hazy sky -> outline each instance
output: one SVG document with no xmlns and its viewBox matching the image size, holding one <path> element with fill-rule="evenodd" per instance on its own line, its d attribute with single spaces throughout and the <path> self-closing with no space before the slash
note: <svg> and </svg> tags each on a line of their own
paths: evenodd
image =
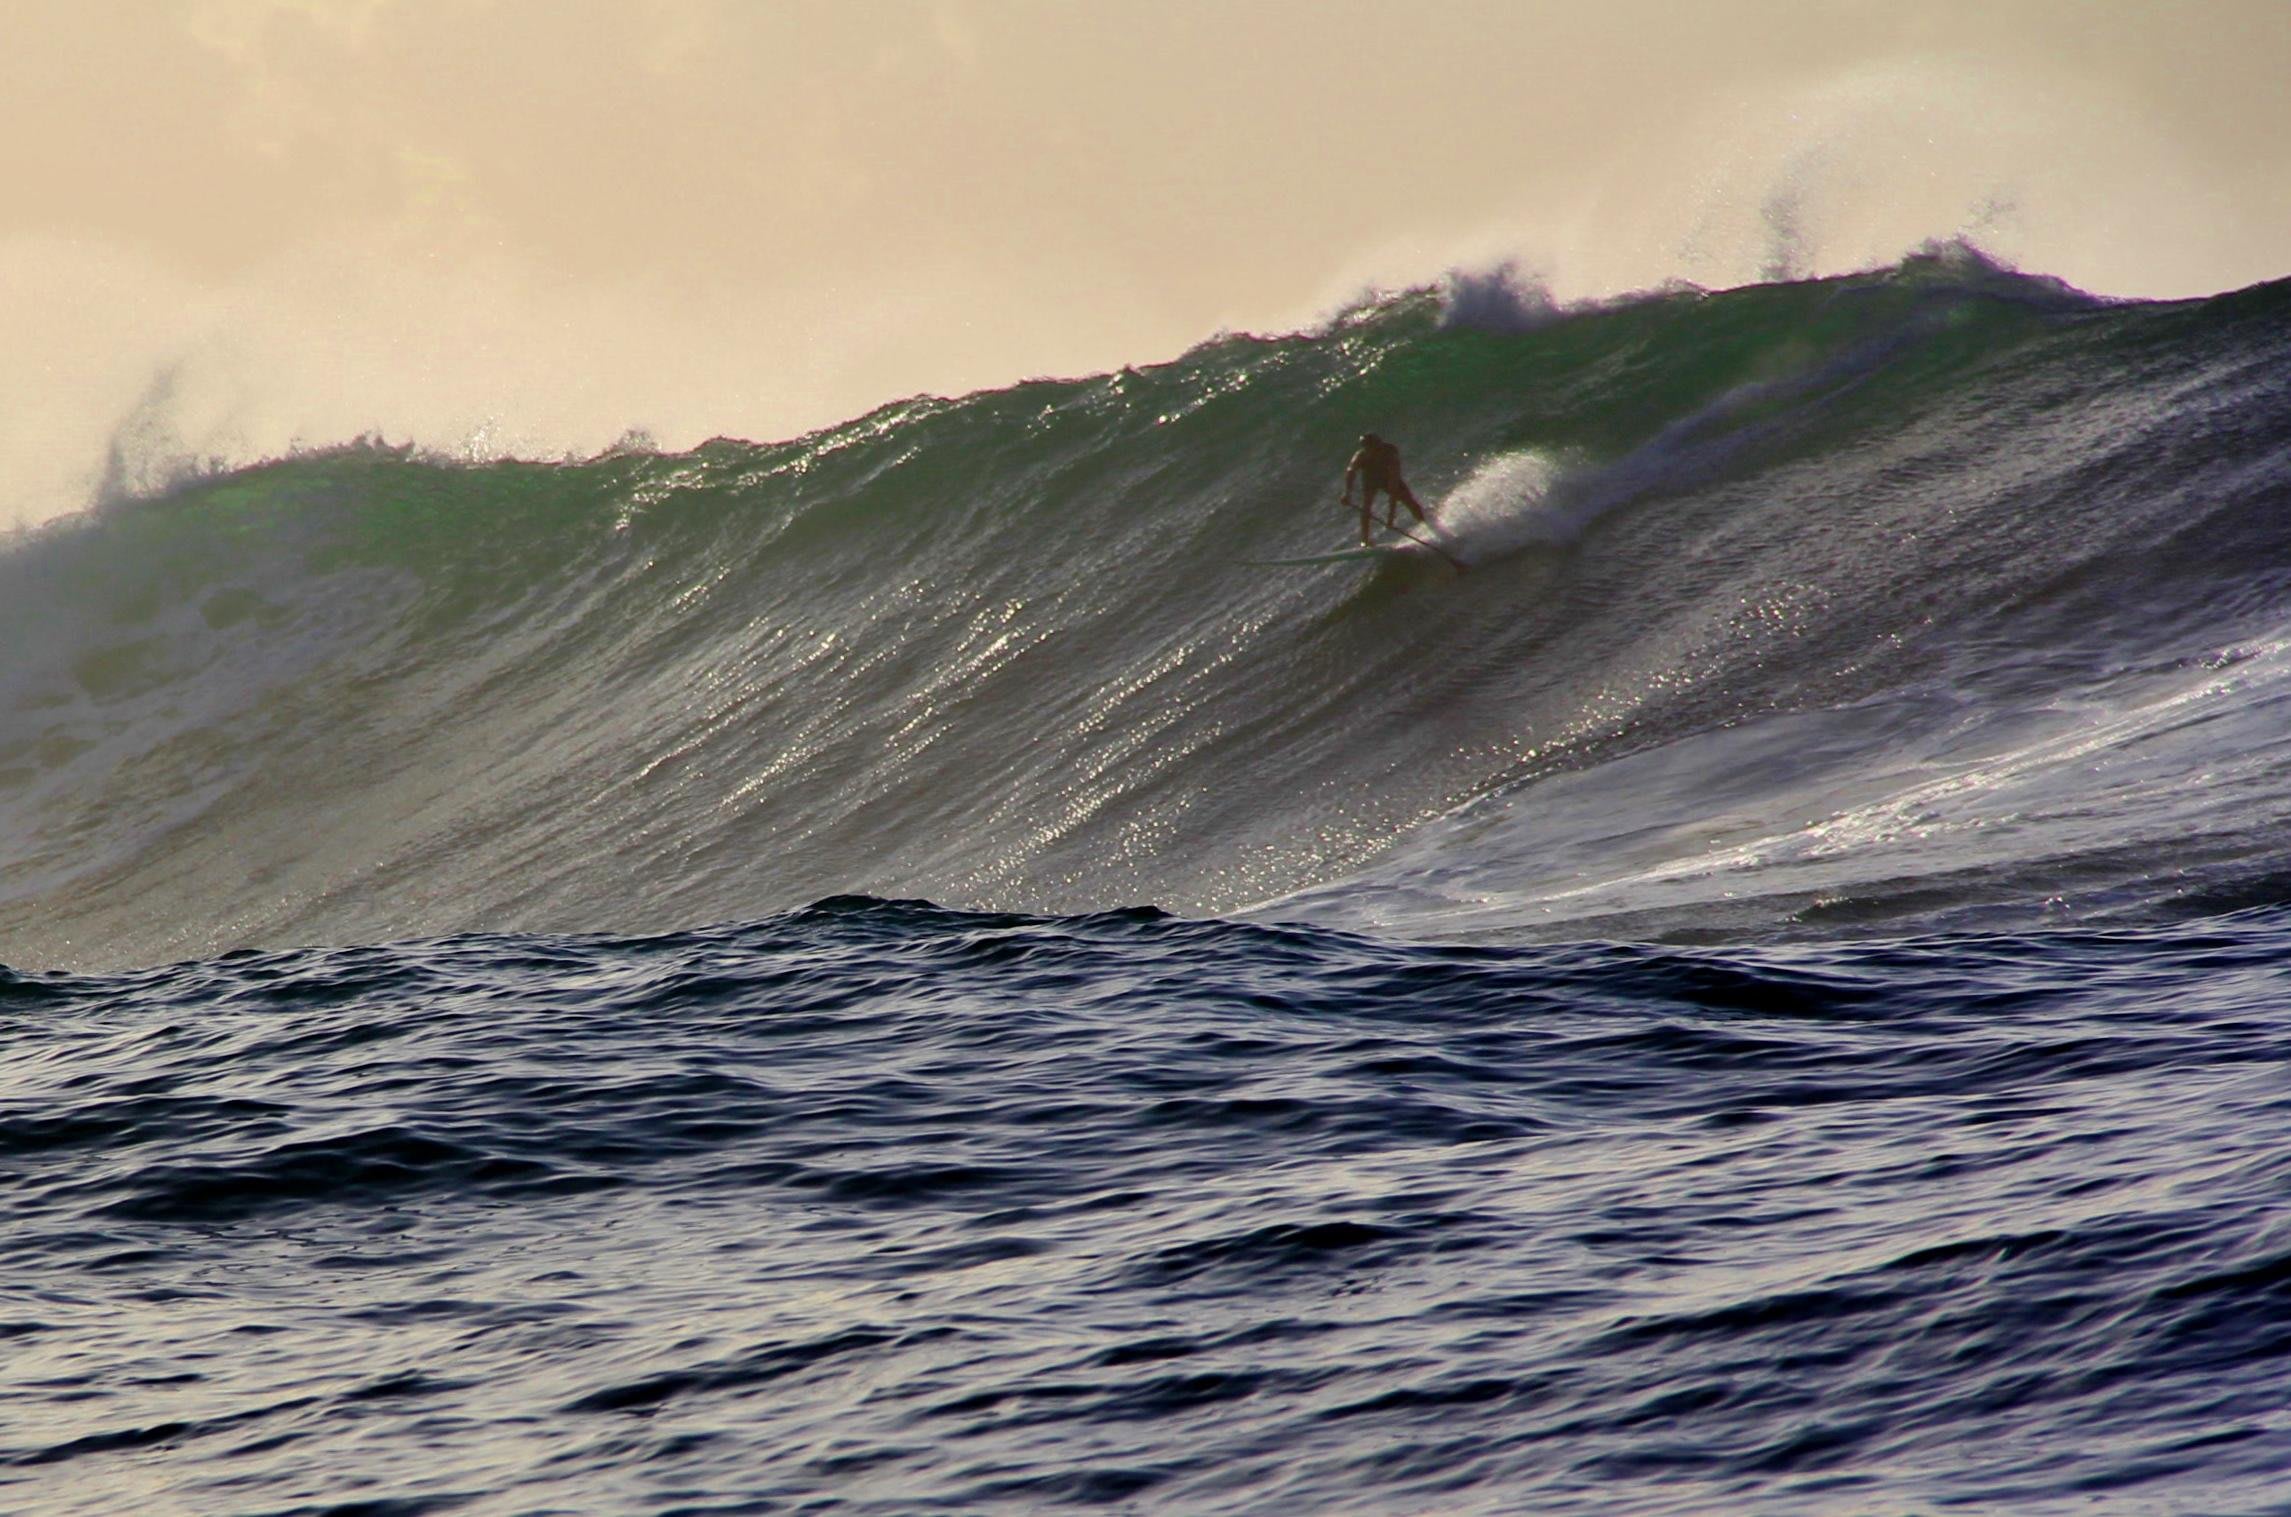
<svg viewBox="0 0 2291 1517">
<path fill-rule="evenodd" d="M 1683 279 L 1738 284 L 1785 259 L 1808 273 L 1886 262 L 1925 238 L 1967 234 L 2024 266 L 2111 294 L 2193 295 L 2291 273 L 2291 0 L 1882 0 L 1139 0 L 12 0 L 0 63 L 0 316 L 0 523 L 78 504 L 116 439 L 137 463 L 179 449 L 239 458 L 376 431 L 441 447 L 595 450 L 633 426 L 680 446 L 717 432 L 779 437 L 901 395 L 1167 358 L 1218 328 L 1294 327 L 1359 291 L 1515 257 L 1566 298 Z"/>
</svg>

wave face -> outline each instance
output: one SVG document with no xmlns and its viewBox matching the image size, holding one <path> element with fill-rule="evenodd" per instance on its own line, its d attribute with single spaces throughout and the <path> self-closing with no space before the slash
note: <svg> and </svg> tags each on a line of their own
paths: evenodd
<svg viewBox="0 0 2291 1517">
<path fill-rule="evenodd" d="M 468 930 L 664 930 L 779 911 L 840 891 L 1062 913 L 1149 901 L 1184 913 L 1262 912 L 1426 937 L 1753 939 L 2168 917 L 2277 901 L 2291 791 L 2281 753 L 2291 580 L 2290 283 L 2172 305 L 2103 303 L 1945 251 L 1851 279 L 1647 296 L 1568 314 L 1398 297 L 1303 337 L 1219 339 L 1164 367 L 900 405 L 787 444 L 712 443 L 685 455 L 463 465 L 363 446 L 202 479 L 15 540 L 0 561 L 0 960 L 105 967 L 260 945 L 341 943 Z M 1393 435 L 1472 566 L 1260 567 L 1345 542 L 1335 480 L 1356 434 Z"/>
</svg>

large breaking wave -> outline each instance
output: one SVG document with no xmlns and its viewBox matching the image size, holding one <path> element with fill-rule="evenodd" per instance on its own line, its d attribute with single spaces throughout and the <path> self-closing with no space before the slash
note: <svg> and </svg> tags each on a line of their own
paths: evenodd
<svg viewBox="0 0 2291 1517">
<path fill-rule="evenodd" d="M 1295 337 L 1222 337 L 1165 366 L 897 405 L 799 440 L 561 462 L 453 463 L 376 445 L 299 456 L 103 507 L 0 548 L 0 961 L 108 966 L 255 945 L 362 941 L 472 929 L 664 929 L 759 915 L 845 891 L 1064 913 L 1146 901 L 1183 912 L 1262 911 L 1422 935 L 1744 937 L 2135 917 L 2276 901 L 2291 801 L 2278 738 L 2291 651 L 2290 282 L 2194 302 L 2103 302 L 1943 249 L 1867 275 L 1524 312 L 1484 285 L 1392 297 Z M 1472 566 L 1259 567 L 1344 541 L 1335 481 L 1355 434 L 1393 435 Z"/>
</svg>

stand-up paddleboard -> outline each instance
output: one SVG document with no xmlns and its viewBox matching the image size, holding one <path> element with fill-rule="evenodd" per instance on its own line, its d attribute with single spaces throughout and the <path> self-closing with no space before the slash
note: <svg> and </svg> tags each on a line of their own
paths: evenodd
<svg viewBox="0 0 2291 1517">
<path fill-rule="evenodd" d="M 1402 533 L 1404 541 L 1359 546 L 1323 554 L 1265 560 L 1244 561 L 1254 566 L 1308 566 L 1391 558 L 1436 558 L 1462 574 L 1467 565 L 1444 548 L 1410 533 Z"/>
<path fill-rule="evenodd" d="M 1385 526 L 1403 538 L 1402 542 L 1366 544 L 1325 554 L 1265 560 L 1243 561 L 1253 566 L 1306 566 L 1359 561 L 1391 556 L 1410 557 L 1435 556 L 1461 574 L 1467 567 L 1463 561 L 1439 544 L 1388 521 Z M 1351 502 L 1340 502 L 1350 511 Z M 1427 530 L 1439 531 L 1427 524 Z"/>
<path fill-rule="evenodd" d="M 1242 561 L 1252 566 L 1309 566 L 1362 561 L 1391 557 L 1425 557 L 1423 550 L 1410 544 L 1375 544 L 1315 555 Z"/>
</svg>

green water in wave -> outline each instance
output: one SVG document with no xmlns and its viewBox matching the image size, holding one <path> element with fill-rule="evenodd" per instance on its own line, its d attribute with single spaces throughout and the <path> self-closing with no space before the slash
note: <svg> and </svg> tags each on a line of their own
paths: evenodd
<svg viewBox="0 0 2291 1517">
<path fill-rule="evenodd" d="M 1137 902 L 1216 911 L 1354 871 L 1413 826 L 1495 788 L 1787 704 L 1848 699 L 1912 667 L 1936 598 L 1994 599 L 2016 556 L 2062 557 L 2041 516 L 1981 476 L 1969 444 L 1999 424 L 2098 457 L 2107 439 L 2057 424 L 2061 404 L 2127 378 L 2112 354 L 2158 340 L 2185 357 L 2199 312 L 2066 304 L 1993 277 L 1918 266 L 1854 280 L 1646 298 L 1519 333 L 1443 329 L 1435 299 L 1411 296 L 1304 337 L 1220 339 L 1164 367 L 895 406 L 787 444 L 711 443 L 684 455 L 458 465 L 370 447 L 293 459 L 207 481 L 18 543 L 1 562 L 14 645 L 0 758 L 9 881 L 0 900 L 0 961 L 119 963 L 233 947 L 500 927 L 641 929 L 753 915 L 842 891 L 1060 911 Z M 1342 546 L 1337 473 L 1364 427 L 1399 438 L 1424 498 L 1471 497 L 1464 580 L 1426 564 L 1274 574 L 1243 562 Z M 1985 497 L 1996 509 L 1911 552 L 1919 526 Z M 2145 529 L 2130 509 L 2072 550 L 2093 559 Z"/>
</svg>

